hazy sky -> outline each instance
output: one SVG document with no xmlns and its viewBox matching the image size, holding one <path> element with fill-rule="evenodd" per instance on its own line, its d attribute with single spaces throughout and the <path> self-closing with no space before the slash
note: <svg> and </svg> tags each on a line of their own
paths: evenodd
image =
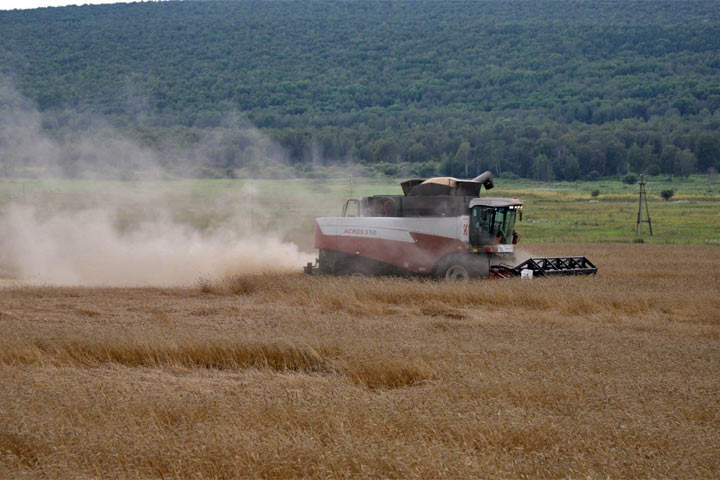
<svg viewBox="0 0 720 480">
<path fill-rule="evenodd" d="M 25 9 L 45 7 L 54 7 L 72 5 L 97 4 L 124 3 L 130 3 L 138 0 L 0 0 L 0 10 Z"/>
</svg>

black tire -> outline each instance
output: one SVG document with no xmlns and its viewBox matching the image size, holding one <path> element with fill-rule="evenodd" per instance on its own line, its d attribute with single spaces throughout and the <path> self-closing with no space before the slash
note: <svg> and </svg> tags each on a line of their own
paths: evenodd
<svg viewBox="0 0 720 480">
<path fill-rule="evenodd" d="M 485 278 L 489 277 L 490 261 L 489 255 L 477 255 L 465 254 L 463 255 L 452 255 L 444 259 L 435 270 L 435 276 L 443 279 L 447 281 L 466 281 L 472 278 Z"/>
<path fill-rule="evenodd" d="M 446 282 L 467 282 L 470 278 L 470 274 L 468 270 L 464 265 L 460 264 L 452 264 L 445 270 L 444 278 Z"/>
</svg>

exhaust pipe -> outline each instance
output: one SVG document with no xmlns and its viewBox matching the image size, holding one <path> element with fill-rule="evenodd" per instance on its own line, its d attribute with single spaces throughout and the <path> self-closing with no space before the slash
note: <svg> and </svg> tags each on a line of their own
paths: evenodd
<svg viewBox="0 0 720 480">
<path fill-rule="evenodd" d="M 485 172 L 472 179 L 472 181 L 482 183 L 486 190 L 492 189 L 494 187 L 493 174 L 489 171 L 485 171 Z"/>
</svg>

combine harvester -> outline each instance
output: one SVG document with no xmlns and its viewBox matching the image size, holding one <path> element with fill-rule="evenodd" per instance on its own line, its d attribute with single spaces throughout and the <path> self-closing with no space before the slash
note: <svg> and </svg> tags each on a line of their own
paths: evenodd
<svg viewBox="0 0 720 480">
<path fill-rule="evenodd" d="M 448 177 L 409 180 L 401 184 L 404 195 L 379 195 L 346 200 L 341 217 L 316 218 L 314 246 L 320 250 L 315 264 L 308 263 L 304 271 L 309 274 L 369 275 L 410 275 L 431 276 L 448 280 L 466 280 L 472 277 L 489 278 L 503 278 L 515 276 L 587 275 L 596 273 L 597 269 L 586 257 L 531 258 L 515 266 L 515 246 L 519 238 L 514 228 L 516 219 L 522 220 L 522 203 L 516 199 L 487 197 L 480 197 L 481 188 L 490 189 L 494 187 L 492 173 L 486 172 L 471 180 L 464 180 Z"/>
</svg>

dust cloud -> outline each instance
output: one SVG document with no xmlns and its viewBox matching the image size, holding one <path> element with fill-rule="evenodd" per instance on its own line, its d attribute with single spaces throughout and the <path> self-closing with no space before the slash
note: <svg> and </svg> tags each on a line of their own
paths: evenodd
<svg viewBox="0 0 720 480">
<path fill-rule="evenodd" d="M 281 240 L 284 232 L 254 227 L 248 212 L 270 217 L 274 214 L 267 205 L 251 205 L 255 192 L 240 189 L 232 194 L 232 200 L 209 194 L 195 198 L 191 189 L 163 180 L 177 178 L 178 167 L 193 168 L 218 150 L 217 138 L 200 138 L 190 149 L 161 151 L 139 146 L 100 118 L 91 118 L 76 112 L 39 112 L 32 102 L 20 95 L 8 79 L 0 79 L 0 243 L 0 281 L 11 279 L 26 284 L 95 286 L 180 286 L 234 274 L 291 271 L 297 272 L 315 256 L 300 251 L 296 244 Z M 251 165 L 276 165 L 283 160 L 281 148 L 247 123 L 230 119 L 232 125 L 222 131 L 241 136 Z M 9 194 L 9 184 L 27 181 L 43 185 L 28 199 Z M 58 121 L 63 125 L 49 135 L 46 124 Z M 178 218 L 178 211 L 189 212 L 199 218 Z M 58 182 L 65 182 L 59 190 L 54 190 Z"/>
<path fill-rule="evenodd" d="M 57 213 L 45 219 L 38 216 L 35 207 L 12 207 L 0 219 L 0 228 L 4 234 L 0 242 L 1 260 L 11 267 L 19 281 L 32 284 L 106 286 L 157 286 L 190 285 L 202 278 L 215 278 L 234 274 L 288 271 L 298 271 L 304 263 L 312 260 L 312 255 L 300 252 L 296 245 L 283 241 L 276 235 L 240 235 L 232 230 L 221 229 L 202 232 L 167 220 L 142 223 L 129 232 L 120 232 L 107 211 L 90 210 L 73 213 Z"/>
<path fill-rule="evenodd" d="M 516 246 L 515 251 L 515 256 L 514 265 L 518 265 L 523 262 L 531 258 L 536 258 L 543 257 L 544 255 L 537 253 L 532 252 L 523 246 Z"/>
</svg>

